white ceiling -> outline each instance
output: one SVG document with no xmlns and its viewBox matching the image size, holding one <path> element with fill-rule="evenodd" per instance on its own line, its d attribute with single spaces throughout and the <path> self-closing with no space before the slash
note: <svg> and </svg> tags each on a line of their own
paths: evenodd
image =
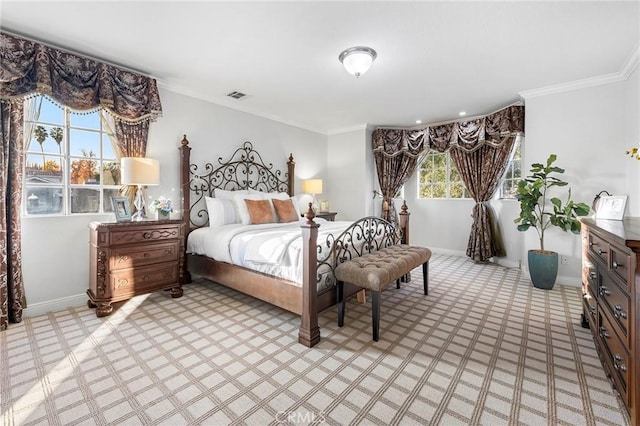
<svg viewBox="0 0 640 426">
<path fill-rule="evenodd" d="M 638 1 L 468 2 L 385 2 L 299 1 L 277 2 L 152 1 L 136 2 L 129 1 L 41 2 L 0 0 L 0 28 L 11 32 L 146 73 L 157 79 L 160 87 L 326 134 L 370 126 L 415 126 L 418 119 L 431 123 L 454 120 L 463 109 L 471 116 L 489 113 L 519 100 L 519 93 L 595 78 L 617 78 L 637 60 L 640 36 L 640 9 Z M 358 45 L 371 46 L 379 55 L 369 72 L 358 79 L 347 73 L 337 59 L 342 49 Z M 225 97 L 232 90 L 248 94 L 242 101 Z"/>
</svg>

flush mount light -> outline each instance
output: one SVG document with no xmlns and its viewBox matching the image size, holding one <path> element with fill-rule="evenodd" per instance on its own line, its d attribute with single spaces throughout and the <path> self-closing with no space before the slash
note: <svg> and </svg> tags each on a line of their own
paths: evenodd
<svg viewBox="0 0 640 426">
<path fill-rule="evenodd" d="M 376 51 L 371 48 L 363 46 L 357 46 L 355 47 L 349 48 L 340 53 L 339 60 L 344 66 L 349 73 L 358 77 L 363 74 L 366 73 L 377 56 Z"/>
<path fill-rule="evenodd" d="M 465 111 L 461 111 L 460 113 L 459 111 L 459 116 L 466 116 L 466 112 Z"/>
</svg>

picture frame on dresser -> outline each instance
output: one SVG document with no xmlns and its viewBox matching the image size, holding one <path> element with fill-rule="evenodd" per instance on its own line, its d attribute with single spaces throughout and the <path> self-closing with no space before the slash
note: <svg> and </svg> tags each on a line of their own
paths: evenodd
<svg viewBox="0 0 640 426">
<path fill-rule="evenodd" d="M 623 220 L 627 197 L 626 195 L 612 195 L 610 196 L 601 196 L 597 202 L 596 215 L 596 219 L 600 219 Z"/>
<path fill-rule="evenodd" d="M 115 216 L 116 222 L 124 222 L 131 221 L 131 209 L 127 197 L 111 197 L 113 209 Z"/>
</svg>

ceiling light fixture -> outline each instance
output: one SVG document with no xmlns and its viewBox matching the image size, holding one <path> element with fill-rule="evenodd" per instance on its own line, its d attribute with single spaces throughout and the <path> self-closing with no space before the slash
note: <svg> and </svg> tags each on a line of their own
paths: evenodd
<svg viewBox="0 0 640 426">
<path fill-rule="evenodd" d="M 355 46 L 347 49 L 340 53 L 339 60 L 344 66 L 349 73 L 358 77 L 368 71 L 371 65 L 377 56 L 376 51 L 371 48 L 363 46 Z"/>
</svg>

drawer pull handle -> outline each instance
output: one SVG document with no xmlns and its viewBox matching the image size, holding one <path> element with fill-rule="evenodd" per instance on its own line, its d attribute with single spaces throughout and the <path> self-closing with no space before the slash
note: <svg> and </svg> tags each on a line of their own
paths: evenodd
<svg viewBox="0 0 640 426">
<path fill-rule="evenodd" d="M 622 359 L 622 357 L 618 354 L 617 353 L 614 357 L 614 369 L 617 370 L 624 372 L 628 371 L 627 370 L 626 365 L 623 363 L 621 363 Z"/>
<path fill-rule="evenodd" d="M 594 280 L 596 279 L 597 275 L 595 271 L 591 271 L 589 274 L 589 279 Z"/>
<path fill-rule="evenodd" d="M 599 255 L 601 255 L 605 253 L 603 250 L 599 249 L 597 251 Z"/>
<path fill-rule="evenodd" d="M 145 257 L 149 257 L 151 254 L 148 252 L 146 252 L 142 255 Z"/>
<path fill-rule="evenodd" d="M 615 261 L 612 264 L 612 269 L 616 269 L 620 266 L 624 266 L 619 264 Z"/>
<path fill-rule="evenodd" d="M 152 237 L 152 233 L 148 232 L 144 232 L 142 235 L 143 239 L 148 239 Z"/>
<path fill-rule="evenodd" d="M 621 318 L 625 319 L 627 318 L 627 314 L 626 312 L 622 310 L 622 306 L 620 304 L 616 304 L 614 308 L 615 312 L 614 313 L 614 317 L 617 319 Z"/>
<path fill-rule="evenodd" d="M 595 244 L 593 242 L 589 242 L 589 247 L 593 247 Z"/>
<path fill-rule="evenodd" d="M 604 338 L 609 338 L 610 336 L 611 335 L 607 332 L 605 327 L 601 326 L 600 329 L 600 336 Z"/>
<path fill-rule="evenodd" d="M 602 296 L 609 296 L 611 294 L 609 290 L 606 287 L 602 286 L 601 286 L 599 290 L 599 294 Z"/>
<path fill-rule="evenodd" d="M 590 313 L 591 312 L 594 316 L 596 313 L 596 307 L 594 306 L 589 306 Z"/>
</svg>

